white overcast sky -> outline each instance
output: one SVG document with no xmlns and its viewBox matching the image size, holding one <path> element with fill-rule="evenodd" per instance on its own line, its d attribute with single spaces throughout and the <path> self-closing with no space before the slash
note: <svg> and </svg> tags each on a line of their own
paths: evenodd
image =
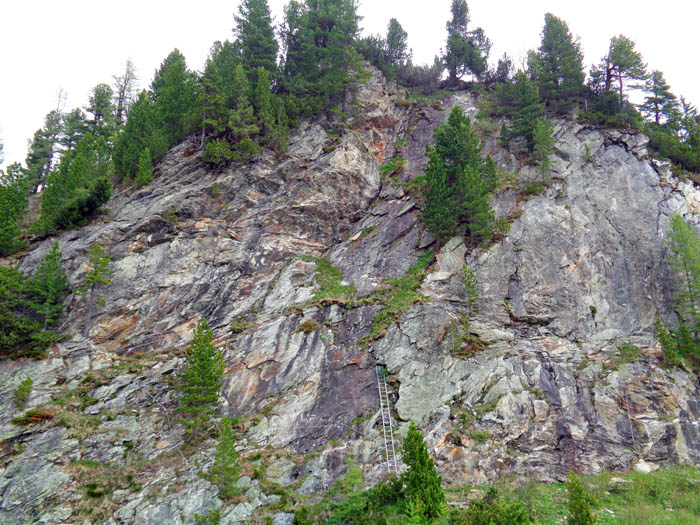
<svg viewBox="0 0 700 525">
<path fill-rule="evenodd" d="M 5 165 L 25 159 L 27 141 L 42 124 L 44 115 L 56 107 L 58 89 L 62 88 L 69 94 L 64 109 L 85 105 L 90 88 L 101 82 L 112 83 L 112 76 L 121 72 L 126 59 L 130 57 L 137 69 L 140 87 L 146 87 L 163 58 L 176 47 L 184 54 L 191 68 L 201 70 L 212 42 L 229 38 L 238 1 L 198 0 L 0 0 L 0 133 L 5 149 Z M 545 13 L 550 12 L 567 21 L 573 34 L 581 38 L 587 67 L 605 54 L 611 36 L 623 34 L 635 41 L 650 69 L 661 69 L 676 95 L 683 95 L 694 104 L 700 105 L 700 67 L 697 59 L 700 4 L 693 0 L 590 0 L 586 1 L 558 0 L 468 0 L 472 28 L 481 26 L 493 43 L 491 59 L 495 60 L 506 51 L 518 62 L 528 49 L 538 47 Z M 389 19 L 395 16 L 407 31 L 416 63 L 431 62 L 445 42 L 445 24 L 449 16 L 450 0 L 361 0 L 360 11 L 364 33 L 385 33 Z M 285 0 L 268 0 L 277 23 L 281 23 Z"/>
</svg>

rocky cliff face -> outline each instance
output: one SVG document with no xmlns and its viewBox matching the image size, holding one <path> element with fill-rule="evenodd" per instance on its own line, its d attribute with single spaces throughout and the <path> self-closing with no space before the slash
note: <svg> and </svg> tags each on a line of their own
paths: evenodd
<svg viewBox="0 0 700 525">
<path fill-rule="evenodd" d="M 328 488 L 345 470 L 344 458 L 355 456 L 371 482 L 383 472 L 375 365 L 386 366 L 398 425 L 414 419 L 424 429 L 445 483 L 484 482 L 510 473 L 559 480 L 572 468 L 588 473 L 606 469 L 649 469 L 664 463 L 700 462 L 700 384 L 685 371 L 661 369 L 653 334 L 654 317 L 672 318 L 672 289 L 663 238 L 674 210 L 696 224 L 700 201 L 698 189 L 671 176 L 669 167 L 648 159 L 645 138 L 558 121 L 552 182 L 542 194 L 525 198 L 510 184 L 493 197 L 494 210 L 511 222 L 509 233 L 486 249 L 470 250 L 456 237 L 438 252 L 418 291 L 424 296 L 400 312 L 379 338 L 372 321 L 386 306 L 386 278 L 403 278 L 425 250 L 437 250 L 420 223 L 420 205 L 404 183 L 423 172 L 425 146 L 456 103 L 475 116 L 475 99 L 461 92 L 428 109 L 396 103 L 406 95 L 376 75 L 355 94 L 355 116 L 343 121 L 317 120 L 303 124 L 293 135 L 286 155 L 263 154 L 252 164 L 212 171 L 186 143 L 174 149 L 158 167 L 156 181 L 144 189 L 117 192 L 103 217 L 78 231 L 65 232 L 58 238 L 71 284 L 75 287 L 85 274 L 86 251 L 97 241 L 110 252 L 115 272 L 112 284 L 104 289 L 105 307 L 89 320 L 80 296 L 70 296 L 66 316 L 67 340 L 52 347 L 49 359 L 0 362 L 1 523 L 36 522 L 193 523 L 195 514 L 219 508 L 225 524 L 272 516 L 276 523 L 290 523 L 289 505 L 270 489 L 270 480 L 306 497 Z M 240 436 L 241 451 L 251 465 L 266 463 L 266 476 L 240 478 L 245 501 L 224 505 L 211 484 L 199 475 L 213 461 L 213 441 L 196 450 L 183 448 L 172 385 L 194 326 L 206 316 L 227 359 L 224 415 L 244 415 Z M 318 296 L 322 256 L 343 272 L 343 284 L 355 286 L 354 297 L 328 301 Z M 45 419 L 27 427 L 9 422 L 20 413 L 11 401 L 14 388 L 28 375 L 35 383 L 26 408 L 40 408 Z M 477 274 L 480 312 L 471 318 L 469 339 L 459 337 L 467 305 L 462 276 L 465 264 Z M 524 183 L 538 174 L 489 138 L 486 147 Z M 407 163 L 400 181 L 382 180 L 378 166 L 395 153 L 399 137 Z M 22 258 L 21 269 L 31 272 L 51 246 L 49 239 Z M 641 354 L 620 353 L 626 342 L 641 347 Z M 483 350 L 472 343 L 476 337 L 488 343 Z"/>
</svg>

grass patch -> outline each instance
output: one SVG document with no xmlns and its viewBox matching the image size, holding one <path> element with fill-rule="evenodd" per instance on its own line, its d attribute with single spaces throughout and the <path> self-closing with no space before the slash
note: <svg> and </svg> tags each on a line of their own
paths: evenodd
<svg viewBox="0 0 700 525">
<path fill-rule="evenodd" d="M 624 343 L 617 346 L 618 352 L 615 362 L 617 365 L 636 362 L 644 357 L 643 351 L 637 346 L 630 343 Z"/>
<path fill-rule="evenodd" d="M 482 430 L 472 429 L 469 434 L 471 438 L 479 442 L 484 443 L 490 439 L 491 435 L 488 430 Z"/>
<path fill-rule="evenodd" d="M 326 259 L 320 257 L 308 256 L 302 256 L 302 260 L 316 263 L 316 269 L 315 280 L 319 287 L 319 289 L 314 296 L 313 300 L 318 302 L 331 301 L 346 302 L 354 297 L 355 291 L 354 286 L 341 284 L 344 277 L 342 271 Z"/>
<path fill-rule="evenodd" d="M 386 177 L 389 177 L 397 175 L 403 171 L 405 167 L 406 162 L 404 158 L 399 156 L 396 156 L 391 158 L 382 165 L 380 169 L 381 174 Z"/>
<path fill-rule="evenodd" d="M 365 238 L 366 237 L 371 233 L 376 230 L 376 225 L 374 225 L 363 228 L 357 238 L 354 242 L 358 242 Z"/>
<path fill-rule="evenodd" d="M 373 319 L 368 336 L 363 337 L 365 344 L 384 336 L 391 325 L 399 320 L 400 316 L 412 305 L 426 300 L 425 296 L 418 292 L 428 266 L 432 261 L 435 255 L 431 252 L 424 252 L 419 258 L 418 262 L 410 268 L 405 276 L 397 279 L 385 279 L 384 282 L 389 286 L 378 293 L 380 300 L 385 306 Z"/>
</svg>

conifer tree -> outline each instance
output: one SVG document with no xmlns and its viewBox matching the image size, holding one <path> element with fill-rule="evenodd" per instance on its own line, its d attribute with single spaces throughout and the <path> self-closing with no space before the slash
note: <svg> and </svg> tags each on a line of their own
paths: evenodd
<svg viewBox="0 0 700 525">
<path fill-rule="evenodd" d="M 434 518 L 440 516 L 444 511 L 446 503 L 441 484 L 441 479 L 436 470 L 432 459 L 429 454 L 421 432 L 417 428 L 414 422 L 411 422 L 402 449 L 402 459 L 409 469 L 400 477 L 403 483 L 406 500 L 411 501 L 420 501 L 423 511 L 423 515 L 428 518 Z"/>
<path fill-rule="evenodd" d="M 544 105 L 541 101 L 537 87 L 521 70 L 515 76 L 512 84 L 509 89 L 512 98 L 510 103 L 504 108 L 507 115 L 511 116 L 511 124 L 506 129 L 506 134 L 502 139 L 509 140 L 516 137 L 521 137 L 525 138 L 528 148 L 532 150 L 534 143 L 534 129 L 539 119 L 544 116 L 545 110 Z"/>
<path fill-rule="evenodd" d="M 63 301 L 68 289 L 68 283 L 60 264 L 61 254 L 58 241 L 55 241 L 51 249 L 37 268 L 29 284 L 33 297 L 34 309 L 43 319 L 43 330 L 45 331 L 49 328 L 55 326 L 59 321 L 64 308 Z"/>
<path fill-rule="evenodd" d="M 233 109 L 234 101 L 233 86 L 236 66 L 241 63 L 240 55 L 231 42 L 227 40 L 223 42 L 218 41 L 214 43 L 210 52 L 209 60 L 215 64 L 219 77 L 219 91 L 223 98 L 224 106 L 229 109 Z"/>
<path fill-rule="evenodd" d="M 18 222 L 26 208 L 28 183 L 26 175 L 18 163 L 8 166 L 6 174 L 0 170 L 0 256 L 9 255 L 22 245 L 17 239 L 20 233 Z"/>
<path fill-rule="evenodd" d="M 489 240 L 492 236 L 492 225 L 495 218 L 488 201 L 488 193 L 481 174 L 476 166 L 468 165 L 459 171 L 454 187 L 454 197 L 456 204 L 456 210 L 460 222 L 466 225 L 465 236 L 474 244 Z"/>
<path fill-rule="evenodd" d="M 147 146 L 141 153 L 134 183 L 137 188 L 145 186 L 153 180 L 153 168 L 150 151 Z"/>
<path fill-rule="evenodd" d="M 236 440 L 231 427 L 231 422 L 224 418 L 219 427 L 218 442 L 214 462 L 207 474 L 208 479 L 219 488 L 219 497 L 227 499 L 231 499 L 240 495 L 240 488 L 235 485 L 239 477 L 240 468 L 238 462 L 239 455 L 236 449 Z"/>
<path fill-rule="evenodd" d="M 123 74 L 118 76 L 113 76 L 114 84 L 114 102 L 115 112 L 114 114 L 116 126 L 122 126 L 125 120 L 127 111 L 134 98 L 134 93 L 136 86 L 137 78 L 135 68 L 131 60 L 127 59 L 125 65 L 125 69 Z"/>
<path fill-rule="evenodd" d="M 219 392 L 223 382 L 224 364 L 223 355 L 213 344 L 213 335 L 206 320 L 202 319 L 198 324 L 193 338 L 188 347 L 183 370 L 179 375 L 180 383 L 178 389 L 180 393 L 180 405 L 179 410 L 183 417 L 182 421 L 186 428 L 187 433 L 195 440 L 210 430 L 219 401 Z"/>
<path fill-rule="evenodd" d="M 645 90 L 648 94 L 643 104 L 639 106 L 640 111 L 646 116 L 652 118 L 655 124 L 659 126 L 663 123 L 669 124 L 671 128 L 678 125 L 680 120 L 680 111 L 678 102 L 676 96 L 670 91 L 670 87 L 666 82 L 661 71 L 653 71 L 646 83 Z"/>
<path fill-rule="evenodd" d="M 452 0 L 451 7 L 451 18 L 446 25 L 448 35 L 445 52 L 442 58 L 449 75 L 449 82 L 453 85 L 468 72 L 479 78 L 487 71 L 488 63 L 487 63 L 491 45 L 482 28 L 478 28 L 472 31 L 467 30 L 470 19 L 468 7 L 465 0 Z"/>
<path fill-rule="evenodd" d="M 61 114 L 57 111 L 51 111 L 45 117 L 44 126 L 35 132 L 33 139 L 30 141 L 29 148 L 26 160 L 26 172 L 31 193 L 37 193 L 46 183 L 47 178 L 53 167 L 55 158 L 57 151 L 56 147 L 61 130 Z"/>
<path fill-rule="evenodd" d="M 617 83 L 618 99 L 618 108 L 622 109 L 624 105 L 624 95 L 627 87 L 638 88 L 639 84 L 628 85 L 631 81 L 642 81 L 647 78 L 646 67 L 639 52 L 635 51 L 635 43 L 623 35 L 612 37 L 610 42 L 608 54 L 602 59 L 600 65 L 593 67 L 590 74 L 592 87 L 597 94 L 613 94 Z"/>
<path fill-rule="evenodd" d="M 453 192 L 447 182 L 447 169 L 434 148 L 429 148 L 427 153 L 429 160 L 426 169 L 426 178 L 427 186 L 425 206 L 423 210 L 423 220 L 426 226 L 436 237 L 439 243 L 443 243 L 456 233 L 458 223 L 455 211 Z"/>
<path fill-rule="evenodd" d="M 571 471 L 567 483 L 568 507 L 569 511 L 566 518 L 567 525 L 595 525 L 599 522 L 597 518 L 591 511 L 590 504 L 587 498 L 583 484 L 580 478 Z"/>
<path fill-rule="evenodd" d="M 240 51 L 241 61 L 251 83 L 255 81 L 257 70 L 261 67 L 274 76 L 277 70 L 276 62 L 278 49 L 278 45 L 273 27 L 269 8 L 267 0 L 243 0 L 239 5 L 238 15 L 234 17 L 236 24 L 234 33 L 237 37 L 236 44 Z"/>
<path fill-rule="evenodd" d="M 540 96 L 548 106 L 559 113 L 567 113 L 573 106 L 577 97 L 581 95 L 584 81 L 583 58 L 580 44 L 573 39 L 566 22 L 547 12 L 545 16 L 545 23 L 542 33 L 542 41 L 535 57 L 535 79 L 538 83 Z"/>
<path fill-rule="evenodd" d="M 477 167 L 481 165 L 481 154 L 480 141 L 478 136 L 471 126 L 470 118 L 463 114 L 462 107 L 456 106 L 451 111 L 446 125 L 436 127 L 433 135 L 434 141 L 434 147 L 440 159 L 444 164 L 447 171 L 447 180 L 448 184 L 454 183 L 459 172 L 468 166 Z"/>
<path fill-rule="evenodd" d="M 112 102 L 113 91 L 109 85 L 102 83 L 97 85 L 92 89 L 86 111 L 92 115 L 92 119 L 87 122 L 90 132 L 95 136 L 102 137 L 106 140 L 109 139 L 114 130 L 115 123 L 114 118 L 114 106 Z"/>
<path fill-rule="evenodd" d="M 87 121 L 84 113 L 80 108 L 76 108 L 62 116 L 62 131 L 59 137 L 59 142 L 65 151 L 73 151 L 85 135 L 88 128 Z"/>
<path fill-rule="evenodd" d="M 260 67 L 257 71 L 253 102 L 254 106 L 255 114 L 258 120 L 259 130 L 260 134 L 269 141 L 275 134 L 275 112 L 272 101 L 273 96 L 270 90 L 270 82 L 269 73 L 264 68 Z"/>
<path fill-rule="evenodd" d="M 676 213 L 671 216 L 670 229 L 667 242 L 668 247 L 673 254 L 668 260 L 676 277 L 677 285 L 675 296 L 677 307 L 683 319 L 694 327 L 695 332 L 700 334 L 700 239 L 694 229 L 686 223 L 680 215 Z"/>
<path fill-rule="evenodd" d="M 79 295 L 88 295 L 86 310 L 86 319 L 83 330 L 83 336 L 86 337 L 94 312 L 96 302 L 101 306 L 104 302 L 103 297 L 99 294 L 99 290 L 102 285 L 106 285 L 110 283 L 113 270 L 109 268 L 110 258 L 104 249 L 100 244 L 96 243 L 88 250 L 88 272 L 81 286 L 74 292 Z"/>
<path fill-rule="evenodd" d="M 386 53 L 388 62 L 395 68 L 404 66 L 407 62 L 411 60 L 411 53 L 407 46 L 407 33 L 395 18 L 391 18 L 387 29 L 386 46 Z"/>
<path fill-rule="evenodd" d="M 200 113 L 196 103 L 198 95 L 196 78 L 187 68 L 185 57 L 175 48 L 165 60 L 156 74 L 152 83 L 152 96 L 155 106 L 155 116 L 168 146 L 174 145 L 200 125 L 197 117 Z"/>
<path fill-rule="evenodd" d="M 243 66 L 239 64 L 236 68 L 235 73 L 233 90 L 235 99 L 235 108 L 230 114 L 228 125 L 232 138 L 232 158 L 236 161 L 247 161 L 260 150 L 254 141 L 254 138 L 259 131 L 253 107 L 250 103 L 248 98 L 249 88 L 249 84 Z"/>
<path fill-rule="evenodd" d="M 137 100 L 130 108 L 127 115 L 127 121 L 115 142 L 113 154 L 115 168 L 117 172 L 127 179 L 133 178 L 136 173 L 141 153 L 145 147 L 149 148 L 154 161 L 160 160 L 167 151 L 168 144 L 158 124 L 155 105 L 151 102 L 147 93 L 143 90 L 139 95 Z"/>
<path fill-rule="evenodd" d="M 538 120 L 533 131 L 533 155 L 538 165 L 543 184 L 548 176 L 551 165 L 550 156 L 553 152 L 555 142 L 552 135 L 553 129 L 550 123 L 545 120 Z"/>
</svg>

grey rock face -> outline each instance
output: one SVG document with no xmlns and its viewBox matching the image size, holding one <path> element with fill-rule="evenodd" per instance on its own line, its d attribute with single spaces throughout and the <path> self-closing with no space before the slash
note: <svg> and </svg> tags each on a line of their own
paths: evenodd
<svg viewBox="0 0 700 525">
<path fill-rule="evenodd" d="M 667 164 L 648 160 L 644 136 L 599 130 L 560 120 L 556 126 L 551 182 L 542 194 L 525 199 L 513 188 L 504 188 L 491 200 L 498 217 L 511 217 L 510 232 L 488 248 L 474 248 L 455 237 L 439 250 L 419 290 L 423 298 L 409 307 L 380 339 L 368 338 L 389 280 L 402 277 L 435 242 L 420 224 L 420 204 L 404 183 L 421 174 L 432 133 L 456 103 L 476 116 L 474 97 L 460 92 L 432 108 L 407 108 L 394 102 L 406 95 L 376 74 L 356 94 L 359 110 L 342 136 L 329 135 L 327 118 L 302 124 L 290 139 L 288 154 L 265 152 L 251 164 L 210 170 L 187 143 L 174 148 L 157 168 L 157 181 L 142 189 L 116 192 L 107 214 L 79 231 L 64 232 L 58 239 L 73 288 L 84 278 L 86 251 L 97 241 L 111 254 L 114 282 L 103 290 L 105 307 L 87 320 L 82 297 L 69 297 L 65 326 L 68 339 L 52 347 L 49 360 L 0 362 L 0 522 L 74 523 L 84 519 L 85 487 L 81 484 L 78 467 L 97 463 L 124 473 L 139 460 L 138 483 L 120 486 L 102 501 L 114 510 L 111 523 L 193 523 L 196 515 L 219 509 L 223 523 L 241 523 L 271 515 L 275 523 L 290 523 L 293 518 L 263 483 L 244 476 L 239 481 L 245 500 L 232 505 L 217 498 L 217 489 L 199 475 L 214 461 L 213 441 L 185 458 L 173 384 L 197 320 L 206 316 L 227 359 L 221 415 L 247 417 L 239 448 L 244 456 L 269 447 L 266 479 L 314 498 L 345 474 L 347 456 L 356 457 L 370 483 L 380 478 L 385 460 L 380 431 L 375 365 L 385 366 L 399 435 L 412 419 L 422 427 L 446 483 L 484 482 L 511 473 L 551 480 L 564 478 L 570 470 L 645 469 L 676 462 L 700 463 L 700 391 L 697 379 L 682 371 L 661 369 L 652 326 L 657 315 L 673 323 L 672 282 L 663 238 L 674 210 L 698 226 L 700 191 L 674 178 Z M 313 256 L 323 256 L 342 272 L 341 284 L 355 286 L 355 299 L 317 301 L 319 267 Z M 52 408 L 45 421 L 26 427 L 10 423 L 20 412 L 11 401 L 15 387 L 28 375 L 35 383 L 26 408 Z M 465 264 L 476 273 L 481 308 L 464 328 L 462 316 L 468 309 L 461 275 Z M 490 139 L 486 147 L 524 183 L 539 175 Z M 399 181 L 381 181 L 378 165 L 396 153 L 407 159 Z M 24 272 L 36 267 L 54 240 L 43 241 L 20 262 Z M 620 362 L 618 344 L 638 344 L 643 354 L 634 363 Z M 212 183 L 219 183 L 220 197 L 211 197 Z"/>
</svg>

